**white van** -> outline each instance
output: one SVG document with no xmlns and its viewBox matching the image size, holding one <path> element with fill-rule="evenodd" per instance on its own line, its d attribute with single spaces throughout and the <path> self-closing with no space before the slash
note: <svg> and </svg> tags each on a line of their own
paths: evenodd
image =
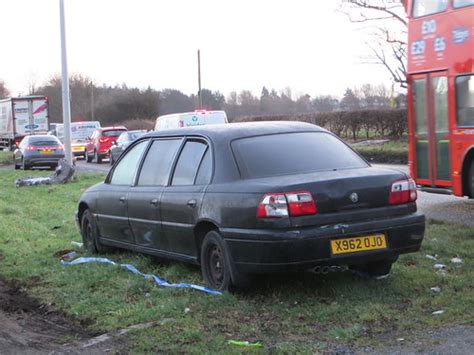
<svg viewBox="0 0 474 355">
<path fill-rule="evenodd" d="M 193 112 L 171 114 L 160 116 L 156 120 L 155 127 L 155 131 L 160 130 L 169 129 L 173 129 L 192 126 L 214 124 L 223 124 L 228 123 L 227 117 L 225 111 L 217 111 L 197 110 Z"/>
<path fill-rule="evenodd" d="M 83 121 L 81 122 L 71 122 L 70 126 L 71 130 L 71 145 L 72 151 L 74 156 L 82 156 L 86 159 L 86 146 L 87 140 L 92 134 L 96 129 L 101 127 L 100 121 Z M 64 124 L 57 124 L 56 129 L 57 135 L 61 142 L 64 142 Z"/>
</svg>

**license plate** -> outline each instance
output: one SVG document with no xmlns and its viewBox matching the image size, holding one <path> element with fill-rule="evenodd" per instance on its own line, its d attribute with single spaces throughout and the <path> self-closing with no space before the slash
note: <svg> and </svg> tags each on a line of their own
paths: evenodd
<svg viewBox="0 0 474 355">
<path fill-rule="evenodd" d="M 54 151 L 52 150 L 42 150 L 41 149 L 40 154 L 53 154 Z"/>
<path fill-rule="evenodd" d="M 356 237 L 341 239 L 331 240 L 331 250 L 333 255 L 337 254 L 350 253 L 373 250 L 386 249 L 387 245 L 385 234 L 379 233 L 378 234 Z"/>
<path fill-rule="evenodd" d="M 82 147 L 72 147 L 72 150 L 75 152 L 81 151 L 81 152 L 85 149 Z"/>
</svg>

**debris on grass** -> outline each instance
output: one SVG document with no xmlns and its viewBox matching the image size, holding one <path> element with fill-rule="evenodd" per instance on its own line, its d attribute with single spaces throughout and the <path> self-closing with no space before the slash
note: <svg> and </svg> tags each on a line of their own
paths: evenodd
<svg viewBox="0 0 474 355">
<path fill-rule="evenodd" d="M 432 315 L 440 315 L 444 313 L 444 310 L 440 310 L 432 312 Z"/>
<path fill-rule="evenodd" d="M 157 276 L 152 274 L 145 274 L 141 272 L 134 266 L 130 264 L 119 264 L 111 260 L 106 258 L 85 257 L 81 257 L 71 261 L 60 260 L 60 263 L 67 266 L 72 265 L 76 265 L 88 263 L 99 263 L 110 264 L 116 266 L 118 266 L 144 278 L 153 280 L 156 285 L 169 288 L 188 288 L 200 291 L 208 294 L 215 295 L 222 295 L 222 292 L 206 287 L 192 284 L 184 283 L 171 284 Z"/>
<path fill-rule="evenodd" d="M 455 257 L 451 259 L 451 263 L 454 264 L 458 264 L 458 265 L 463 263 L 462 259 L 458 257 Z"/>
<path fill-rule="evenodd" d="M 251 347 L 258 348 L 262 347 L 262 344 L 260 342 L 256 342 L 252 343 L 248 341 L 229 340 L 228 339 L 228 344 L 231 345 L 233 345 L 245 347 Z"/>
<path fill-rule="evenodd" d="M 425 257 L 428 259 L 436 261 L 437 260 L 437 256 L 435 254 L 435 256 L 427 254 Z"/>
<path fill-rule="evenodd" d="M 446 265 L 438 263 L 434 265 L 434 268 L 438 270 L 442 270 L 446 269 Z"/>
<path fill-rule="evenodd" d="M 110 340 L 116 337 L 124 335 L 134 330 L 140 330 L 147 329 L 162 323 L 163 322 L 157 322 L 153 321 L 153 322 L 138 324 L 130 326 L 124 329 L 122 329 L 116 332 L 106 333 L 96 337 L 89 340 L 81 346 L 84 349 L 86 349 L 96 345 Z"/>
<path fill-rule="evenodd" d="M 75 171 L 74 166 L 70 165 L 64 158 L 58 161 L 58 165 L 54 173 L 48 177 L 30 177 L 20 178 L 15 180 L 15 187 L 32 186 L 40 185 L 63 184 L 72 181 Z"/>
<path fill-rule="evenodd" d="M 435 293 L 440 293 L 441 289 L 440 287 L 436 286 L 435 287 L 431 287 L 430 290 Z"/>
<path fill-rule="evenodd" d="M 72 241 L 71 244 L 72 245 L 76 246 L 80 248 L 84 247 L 83 246 L 83 243 L 81 242 Z"/>
</svg>

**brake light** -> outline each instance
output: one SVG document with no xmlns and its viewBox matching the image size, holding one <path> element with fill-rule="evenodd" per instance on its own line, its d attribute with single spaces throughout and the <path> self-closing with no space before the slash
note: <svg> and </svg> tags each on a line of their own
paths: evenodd
<svg viewBox="0 0 474 355">
<path fill-rule="evenodd" d="M 257 218 L 278 218 L 291 216 L 293 217 L 317 214 L 317 209 L 316 204 L 312 197 L 311 193 L 307 192 L 291 192 L 287 193 L 270 193 L 264 195 L 257 209 Z"/>
<path fill-rule="evenodd" d="M 37 147 L 33 146 L 29 145 L 31 146 L 27 146 L 26 149 L 28 151 L 32 151 L 37 149 Z"/>
<path fill-rule="evenodd" d="M 392 182 L 389 200 L 390 205 L 395 205 L 413 202 L 417 200 L 417 194 L 416 185 L 413 179 L 409 178 L 411 179 L 397 181 L 393 183 Z"/>
<path fill-rule="evenodd" d="M 99 138 L 99 142 L 102 143 L 109 141 L 108 140 L 108 138 Z"/>
<path fill-rule="evenodd" d="M 60 145 L 54 148 L 59 151 L 63 151 L 64 149 L 62 145 Z"/>
</svg>

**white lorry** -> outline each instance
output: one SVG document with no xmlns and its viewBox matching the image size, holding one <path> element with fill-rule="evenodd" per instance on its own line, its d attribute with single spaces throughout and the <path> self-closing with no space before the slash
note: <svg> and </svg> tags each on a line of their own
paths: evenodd
<svg viewBox="0 0 474 355">
<path fill-rule="evenodd" d="M 227 117 L 225 111 L 217 111 L 197 110 L 193 112 L 171 114 L 160 116 L 156 119 L 155 127 L 155 131 L 160 130 L 169 129 L 173 129 L 185 127 L 202 125 L 215 124 L 221 124 L 228 123 Z"/>
<path fill-rule="evenodd" d="M 14 145 L 19 145 L 24 136 L 32 134 L 46 134 L 48 131 L 48 123 L 49 119 L 48 112 L 48 98 L 44 96 L 23 96 L 25 97 L 9 98 L 0 100 L 0 149 L 8 149 L 12 150 Z"/>
</svg>

